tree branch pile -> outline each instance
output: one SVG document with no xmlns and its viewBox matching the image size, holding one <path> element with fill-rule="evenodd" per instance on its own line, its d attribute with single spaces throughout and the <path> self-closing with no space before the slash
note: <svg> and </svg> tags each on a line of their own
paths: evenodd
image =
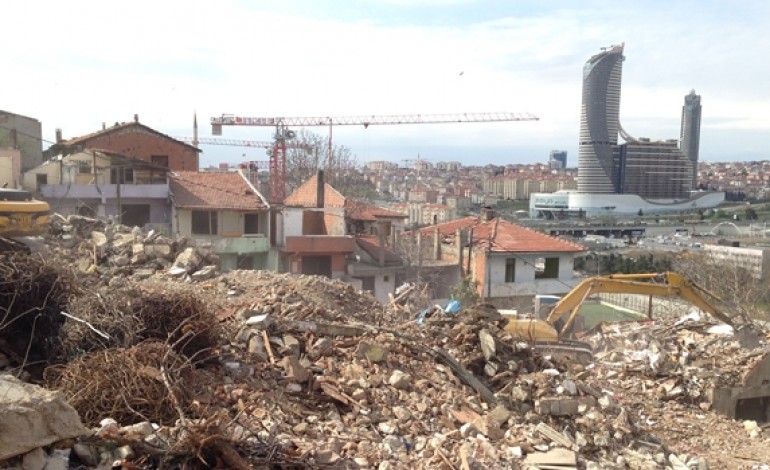
<svg viewBox="0 0 770 470">
<path fill-rule="evenodd" d="M 39 257 L 13 253 L 0 255 L 0 346 L 16 362 L 21 364 L 52 359 L 57 354 L 58 336 L 65 319 L 60 312 L 66 310 L 68 299 L 74 290 L 74 278 L 70 272 Z"/>
<path fill-rule="evenodd" d="M 60 336 L 60 357 L 66 361 L 90 352 L 117 347 L 130 347 L 138 342 L 138 334 L 140 327 L 140 321 L 133 313 L 130 307 L 130 295 L 123 291 L 114 291 L 110 292 L 101 292 L 94 295 L 80 295 L 70 300 L 68 313 L 79 321 L 69 320 L 63 325 Z"/>
<path fill-rule="evenodd" d="M 169 342 L 177 352 L 189 358 L 198 360 L 206 358 L 220 343 L 221 334 L 218 321 L 214 313 L 201 298 L 188 290 L 178 289 L 168 289 L 161 291 L 147 291 L 135 297 L 131 304 L 131 309 L 141 324 L 140 339 L 156 339 Z"/>
<path fill-rule="evenodd" d="M 189 362 L 171 350 L 169 345 L 158 341 L 146 341 L 130 348 L 119 348 L 93 352 L 65 365 L 46 369 L 45 380 L 48 387 L 62 391 L 87 426 L 97 426 L 102 419 L 109 417 L 123 424 L 130 424 L 147 421 L 163 424 L 173 424 L 179 417 L 176 404 L 187 410 L 188 404 L 185 393 L 186 385 L 191 379 L 193 372 Z M 164 382 L 164 372 L 174 376 Z M 170 390 L 166 382 L 173 386 Z"/>
</svg>

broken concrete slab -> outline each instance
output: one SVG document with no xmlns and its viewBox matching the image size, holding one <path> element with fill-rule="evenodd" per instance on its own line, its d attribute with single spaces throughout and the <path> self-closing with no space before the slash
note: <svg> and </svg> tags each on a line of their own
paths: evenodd
<svg viewBox="0 0 770 470">
<path fill-rule="evenodd" d="M 46 446 L 61 440 L 80 437 L 90 433 L 83 425 L 75 409 L 67 403 L 61 393 L 47 390 L 35 385 L 24 383 L 8 375 L 1 375 L 0 380 L 0 407 L 3 411 L 0 415 L 0 429 L 7 431 L 0 433 L 0 460 L 24 454 L 36 448 Z"/>
</svg>

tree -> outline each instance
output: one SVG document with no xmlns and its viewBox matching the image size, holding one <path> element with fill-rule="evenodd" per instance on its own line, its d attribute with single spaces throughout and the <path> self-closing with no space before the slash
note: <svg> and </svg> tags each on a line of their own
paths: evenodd
<svg viewBox="0 0 770 470">
<path fill-rule="evenodd" d="M 673 270 L 693 281 L 697 284 L 724 299 L 726 305 L 720 306 L 731 316 L 739 315 L 751 318 L 767 318 L 767 312 L 763 305 L 767 305 L 770 300 L 770 292 L 763 286 L 761 281 L 753 277 L 751 272 L 734 262 L 716 259 L 708 253 L 690 253 L 677 259 L 674 264 Z"/>
<path fill-rule="evenodd" d="M 335 145 L 331 150 L 331 159 L 330 157 L 328 138 L 301 128 L 292 142 L 292 147 L 286 150 L 286 186 L 287 194 L 291 193 L 304 182 L 316 174 L 318 170 L 324 170 L 326 181 L 331 183 L 334 187 L 344 195 L 350 197 L 370 197 L 374 187 L 366 181 L 358 170 L 358 164 L 356 158 L 348 147 Z"/>
<path fill-rule="evenodd" d="M 466 275 L 459 283 L 452 287 L 451 292 L 452 298 L 460 302 L 461 306 L 465 307 L 473 305 L 479 302 L 481 299 L 478 293 L 478 282 L 470 275 Z"/>
</svg>

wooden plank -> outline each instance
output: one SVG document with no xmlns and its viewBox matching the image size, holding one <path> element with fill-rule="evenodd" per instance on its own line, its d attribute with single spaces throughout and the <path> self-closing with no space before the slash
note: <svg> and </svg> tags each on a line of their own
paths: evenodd
<svg viewBox="0 0 770 470">
<path fill-rule="evenodd" d="M 447 352 L 440 348 L 432 348 L 431 353 L 445 364 L 465 383 L 475 390 L 489 405 L 496 405 L 497 401 L 494 393 L 476 378 L 471 372 L 466 369 L 455 359 Z"/>
</svg>

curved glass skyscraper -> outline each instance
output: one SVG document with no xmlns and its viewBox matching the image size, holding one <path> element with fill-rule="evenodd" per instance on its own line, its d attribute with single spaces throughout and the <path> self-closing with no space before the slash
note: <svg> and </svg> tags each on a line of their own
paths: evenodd
<svg viewBox="0 0 770 470">
<path fill-rule="evenodd" d="M 689 94 L 685 96 L 685 103 L 682 110 L 681 130 L 680 134 L 681 144 L 681 149 L 684 154 L 692 163 L 692 189 L 697 189 L 697 174 L 699 150 L 699 143 L 701 120 L 701 96 L 696 94 L 694 89 Z"/>
<path fill-rule="evenodd" d="M 614 157 L 618 141 L 619 127 L 619 115 L 623 52 L 623 44 L 604 49 L 601 53 L 592 56 L 586 63 L 583 70 L 583 80 L 578 163 L 578 191 L 589 193 L 618 193 L 617 181 L 618 175 L 615 175 Z"/>
</svg>

